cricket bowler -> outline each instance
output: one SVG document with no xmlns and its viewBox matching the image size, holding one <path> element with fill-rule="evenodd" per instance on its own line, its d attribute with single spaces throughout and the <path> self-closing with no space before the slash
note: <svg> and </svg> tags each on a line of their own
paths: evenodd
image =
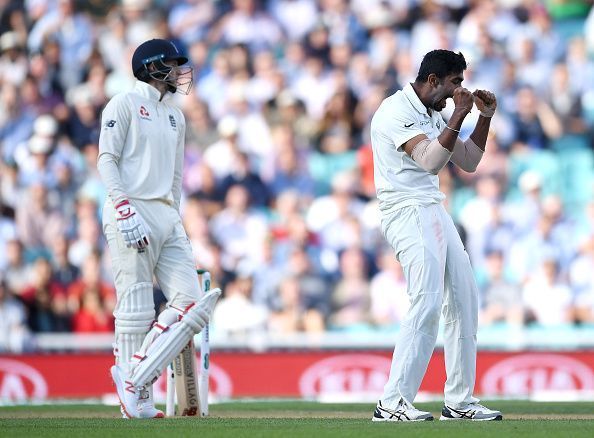
<svg viewBox="0 0 594 438">
<path fill-rule="evenodd" d="M 445 196 L 439 189 L 438 173 L 449 161 L 468 172 L 474 172 L 483 155 L 491 120 L 497 105 L 494 94 L 483 89 L 471 92 L 462 86 L 466 62 L 463 55 L 446 50 L 434 50 L 424 55 L 416 80 L 383 101 L 371 120 L 371 138 L 374 161 L 375 186 L 379 204 L 382 231 L 403 268 L 411 306 L 401 326 L 393 357 L 389 378 L 372 417 L 372 421 L 422 421 L 433 420 L 431 413 L 416 409 L 413 404 L 435 346 L 441 313 L 444 318 L 444 350 L 446 366 L 445 400 L 440 420 L 502 420 L 502 413 L 484 407 L 473 395 L 476 375 L 478 292 L 469 258 L 452 219 L 442 204 Z M 475 128 L 467 140 L 458 138 L 462 123 L 475 105 L 480 113 Z M 447 124 L 440 114 L 451 97 L 456 107 Z"/>
</svg>

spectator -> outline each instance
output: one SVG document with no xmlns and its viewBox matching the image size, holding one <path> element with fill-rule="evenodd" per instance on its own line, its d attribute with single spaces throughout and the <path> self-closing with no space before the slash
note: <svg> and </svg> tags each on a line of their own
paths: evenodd
<svg viewBox="0 0 594 438">
<path fill-rule="evenodd" d="M 304 303 L 302 291 L 300 287 L 301 283 L 297 277 L 288 277 L 281 281 L 278 291 L 280 306 L 270 314 L 269 321 L 269 331 L 276 333 L 296 333 L 298 332 L 315 333 L 324 331 L 324 319 L 322 313 L 318 310 L 314 308 L 308 308 Z"/>
<path fill-rule="evenodd" d="M 31 278 L 31 271 L 30 266 L 26 263 L 23 252 L 24 248 L 22 243 L 16 236 L 6 241 L 6 261 L 7 263 L 4 270 L 4 281 L 9 293 L 18 297 L 22 295 Z"/>
<path fill-rule="evenodd" d="M 260 0 L 232 0 L 233 9 L 223 17 L 218 27 L 218 32 L 220 32 L 221 39 L 228 44 L 233 44 L 242 43 L 248 45 L 253 52 L 265 48 L 273 48 L 281 42 L 281 32 L 278 25 L 265 11 L 261 9 Z"/>
<path fill-rule="evenodd" d="M 63 235 L 57 235 L 52 239 L 51 248 L 51 260 L 53 275 L 53 279 L 65 289 L 79 277 L 79 268 L 69 262 L 68 255 L 70 244 L 69 240 Z"/>
<path fill-rule="evenodd" d="M 522 291 L 523 303 L 527 310 L 528 314 L 528 321 L 547 326 L 565 324 L 572 322 L 573 309 L 572 308 L 572 296 L 571 291 L 567 285 L 559 278 L 559 269 L 557 260 L 551 256 L 546 256 L 542 261 L 539 269 L 535 270 L 528 280 Z"/>
<path fill-rule="evenodd" d="M 101 279 L 101 264 L 100 253 L 95 251 L 86 258 L 82 266 L 80 279 L 79 278 L 68 286 L 67 291 L 69 306 L 73 314 L 72 325 L 74 332 L 111 332 L 114 328 L 114 323 L 113 312 L 115 308 L 116 299 L 115 288 Z"/>
<path fill-rule="evenodd" d="M 248 154 L 237 150 L 232 156 L 233 163 L 231 172 L 221 181 L 220 188 L 222 196 L 225 197 L 229 189 L 233 186 L 239 185 L 245 188 L 248 193 L 249 199 L 249 206 L 252 208 L 265 208 L 268 206 L 270 199 L 269 189 L 263 182 L 259 175 L 251 170 L 251 166 Z"/>
<path fill-rule="evenodd" d="M 9 207 L 4 205 L 1 201 L 1 196 L 0 198 L 0 272 L 3 272 L 8 262 L 7 257 L 7 242 L 16 239 L 16 229 L 13 217 L 14 213 Z"/>
<path fill-rule="evenodd" d="M 235 152 L 241 149 L 238 140 L 238 131 L 239 127 L 237 118 L 230 115 L 221 119 L 217 125 L 217 130 L 221 138 L 216 142 L 208 146 L 204 152 L 203 156 L 205 164 L 209 166 L 218 182 L 231 173 L 233 166 L 233 157 Z"/>
<path fill-rule="evenodd" d="M 225 201 L 225 208 L 213 217 L 210 225 L 214 239 L 223 248 L 222 259 L 223 268 L 234 272 L 238 267 L 240 262 L 246 262 L 251 265 L 257 264 L 261 257 L 262 242 L 266 235 L 267 225 L 263 217 L 249 209 L 249 194 L 246 188 L 240 185 L 234 185 L 229 188 Z"/>
<path fill-rule="evenodd" d="M 219 300 L 213 314 L 213 322 L 214 332 L 233 337 L 237 337 L 248 336 L 265 330 L 268 316 L 268 311 L 265 306 L 252 303 L 251 298 L 251 290 L 252 284 L 250 278 L 237 278 L 227 284 L 225 290 L 225 296 Z"/>
<path fill-rule="evenodd" d="M 369 327 L 370 319 L 370 294 L 368 276 L 368 268 L 365 255 L 361 249 L 356 247 L 350 247 L 340 254 L 340 274 L 339 279 L 333 288 L 331 302 L 332 309 L 329 319 L 328 325 L 331 330 L 351 330 L 364 329 Z"/>
<path fill-rule="evenodd" d="M 390 328 L 402 323 L 407 312 L 410 306 L 410 301 L 407 292 L 407 284 L 400 263 L 397 261 L 391 248 L 383 248 L 378 256 L 378 263 L 379 271 L 372 277 L 370 285 L 371 315 L 374 324 L 381 328 Z"/>
<path fill-rule="evenodd" d="M 479 284 L 481 288 L 481 293 L 483 305 L 479 317 L 481 324 L 486 325 L 501 321 L 517 326 L 524 324 L 524 308 L 522 301 L 521 290 L 516 283 L 507 278 L 505 271 L 505 266 L 503 252 L 496 250 L 492 250 L 486 254 L 485 277 Z"/>
<path fill-rule="evenodd" d="M 534 89 L 527 87 L 519 89 L 516 96 L 516 102 L 517 108 L 516 113 L 512 115 L 511 121 L 515 132 L 514 137 L 517 141 L 523 142 L 533 149 L 547 149 L 550 145 L 550 140 L 558 138 L 562 133 L 562 127 L 558 117 L 544 100 L 542 100 Z"/>
<path fill-rule="evenodd" d="M 290 126 L 286 125 L 278 126 L 273 134 L 276 141 L 275 152 L 276 162 L 274 168 L 274 173 L 269 183 L 273 196 L 279 196 L 280 193 L 290 189 L 297 191 L 305 202 L 310 202 L 314 195 L 314 183 L 305 167 L 303 158 L 300 154 L 296 144 L 296 134 Z"/>
<path fill-rule="evenodd" d="M 26 249 L 32 252 L 44 251 L 44 248 L 49 247 L 53 236 L 64 233 L 65 227 L 64 218 L 59 209 L 50 205 L 48 198 L 48 188 L 41 182 L 36 181 L 30 185 L 26 192 L 23 200 L 18 205 L 16 209 L 16 217 L 17 231 L 20 238 Z"/>
<path fill-rule="evenodd" d="M 68 307 L 66 291 L 56 282 L 52 280 L 52 275 L 51 266 L 48 260 L 40 256 L 34 263 L 30 283 L 24 290 L 21 297 L 27 309 L 28 317 L 28 324 L 32 331 L 37 333 L 42 332 L 67 332 L 71 330 L 71 314 Z"/>
<path fill-rule="evenodd" d="M 14 298 L 8 291 L 5 284 L 4 280 L 0 275 L 0 352 L 3 353 L 7 352 L 12 353 L 19 354 L 32 348 L 32 340 L 26 322 L 27 319 L 25 309 L 21 302 Z"/>
</svg>

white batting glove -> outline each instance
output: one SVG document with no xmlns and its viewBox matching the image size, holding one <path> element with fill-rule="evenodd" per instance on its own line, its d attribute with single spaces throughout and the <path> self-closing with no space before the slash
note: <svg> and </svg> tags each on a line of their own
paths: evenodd
<svg viewBox="0 0 594 438">
<path fill-rule="evenodd" d="M 149 235 L 151 231 L 148 225 L 142 218 L 133 205 L 131 205 L 127 199 L 122 199 L 115 205 L 117 224 L 118 229 L 122 235 L 128 248 L 132 247 L 140 251 L 145 249 L 149 244 Z"/>
</svg>

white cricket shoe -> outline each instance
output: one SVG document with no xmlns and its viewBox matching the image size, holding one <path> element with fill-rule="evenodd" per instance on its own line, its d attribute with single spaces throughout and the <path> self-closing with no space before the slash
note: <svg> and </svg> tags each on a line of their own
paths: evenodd
<svg viewBox="0 0 594 438">
<path fill-rule="evenodd" d="M 500 411 L 498 411 L 489 409 L 478 403 L 472 403 L 463 408 L 452 408 L 444 404 L 440 420 L 444 421 L 453 420 L 489 421 L 493 420 L 498 421 L 504 419 Z"/>
<path fill-rule="evenodd" d="M 396 409 L 390 409 L 383 406 L 379 400 L 373 415 L 372 421 L 432 421 L 434 418 L 430 412 L 422 411 L 418 410 L 411 404 L 402 399 L 401 399 Z"/>
<path fill-rule="evenodd" d="M 126 374 L 119 366 L 115 365 L 111 367 L 111 374 L 117 390 L 118 397 L 120 401 L 121 411 L 124 418 L 164 418 L 163 412 L 155 408 L 149 389 L 144 388 L 140 389 L 135 387 L 130 380 L 126 378 Z"/>
<path fill-rule="evenodd" d="M 111 372 L 112 378 L 116 387 L 117 393 L 120 403 L 122 413 L 125 418 L 138 418 L 138 408 L 139 394 L 135 387 L 126 377 L 126 373 L 117 365 L 113 365 L 111 368 Z"/>
</svg>

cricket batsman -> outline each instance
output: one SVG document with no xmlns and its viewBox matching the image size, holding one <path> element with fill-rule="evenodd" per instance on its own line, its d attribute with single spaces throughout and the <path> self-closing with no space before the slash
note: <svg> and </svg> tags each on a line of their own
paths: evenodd
<svg viewBox="0 0 594 438">
<path fill-rule="evenodd" d="M 115 312 L 115 364 L 110 371 L 117 389 L 124 418 L 160 418 L 165 415 L 154 407 L 152 384 L 166 366 L 208 322 L 221 291 L 216 288 L 202 296 L 190 246 L 179 214 L 185 137 L 185 120 L 182 112 L 167 101 L 174 92 L 188 94 L 193 82 L 191 67 L 183 67 L 188 61 L 171 41 L 153 38 L 139 45 L 132 56 L 132 71 L 137 80 L 133 90 L 116 95 L 107 104 L 102 114 L 97 167 L 108 192 L 103 211 L 103 230 L 111 253 L 117 296 Z M 167 299 L 167 307 L 155 322 L 153 292 L 153 274 Z"/>
<path fill-rule="evenodd" d="M 372 417 L 372 421 L 420 421 L 433 420 L 431 413 L 416 409 L 413 404 L 436 343 L 441 313 L 444 318 L 444 350 L 447 379 L 445 385 L 445 401 L 440 420 L 502 420 L 501 412 L 484 407 L 473 395 L 476 375 L 478 292 L 469 258 L 454 224 L 442 203 L 445 196 L 439 189 L 438 173 L 449 161 L 467 172 L 474 172 L 483 155 L 491 120 L 497 107 L 496 95 L 486 90 L 469 91 L 462 86 L 466 62 L 462 54 L 446 50 L 434 50 L 424 55 L 416 80 L 384 100 L 372 118 L 371 130 L 375 183 L 379 204 L 382 231 L 403 268 L 411 305 L 402 325 L 394 352 L 389 378 Z M 473 131 L 467 140 L 459 138 L 462 123 L 475 105 L 480 114 Z M 456 107 L 447 124 L 440 114 L 451 97 Z"/>
</svg>

